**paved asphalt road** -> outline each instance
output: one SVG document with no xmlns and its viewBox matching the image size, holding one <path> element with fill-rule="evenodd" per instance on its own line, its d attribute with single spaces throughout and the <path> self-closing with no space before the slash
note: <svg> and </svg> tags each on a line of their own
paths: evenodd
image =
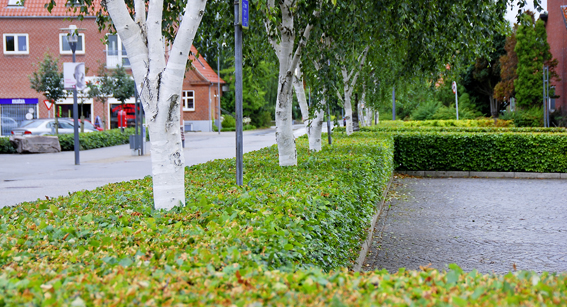
<svg viewBox="0 0 567 307">
<path fill-rule="evenodd" d="M 515 179 L 435 178 L 407 178 L 396 180 L 392 188 L 399 197 L 391 202 L 387 214 L 378 221 L 372 246 L 364 266 L 365 270 L 384 268 L 395 273 L 399 268 L 418 269 L 431 263 L 433 268 L 446 269 L 448 264 L 456 263 L 467 272 L 475 269 L 483 273 L 505 273 L 514 270 L 514 264 L 517 270 L 567 272 L 567 180 Z"/>
<path fill-rule="evenodd" d="M 0 207 L 14 205 L 26 201 L 33 201 L 46 196 L 52 197 L 66 195 L 70 192 L 82 190 L 89 190 L 110 183 L 139 179 L 151 174 L 151 166 L 150 155 L 140 156 L 132 156 L 128 145 L 110 147 L 84 151 L 80 152 L 80 165 L 74 165 L 74 152 L 66 152 L 47 154 L 0 154 Z M 185 149 L 184 153 L 186 165 L 193 165 L 203 163 L 214 159 L 231 158 L 235 157 L 235 132 L 224 132 L 220 134 L 211 132 L 186 133 Z M 275 144 L 275 129 L 244 131 L 244 152 L 254 151 Z M 294 132 L 296 137 L 305 134 L 305 128 L 301 125 L 294 125 Z"/>
</svg>

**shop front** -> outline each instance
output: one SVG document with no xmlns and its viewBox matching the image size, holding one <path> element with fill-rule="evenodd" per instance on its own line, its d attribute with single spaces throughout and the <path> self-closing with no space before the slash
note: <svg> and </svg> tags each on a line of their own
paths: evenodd
<svg viewBox="0 0 567 307">
<path fill-rule="evenodd" d="M 0 126 L 1 136 L 7 136 L 11 134 L 12 129 L 20 127 L 25 120 L 37 118 L 38 110 L 38 98 L 0 98 L 0 118 L 1 116 Z"/>
</svg>

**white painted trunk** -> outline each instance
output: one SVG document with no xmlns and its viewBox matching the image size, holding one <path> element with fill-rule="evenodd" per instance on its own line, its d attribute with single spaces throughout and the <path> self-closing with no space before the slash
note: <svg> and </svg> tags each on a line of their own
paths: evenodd
<svg viewBox="0 0 567 307">
<path fill-rule="evenodd" d="M 281 12 L 281 24 L 277 25 L 280 35 L 278 39 L 273 36 L 269 36 L 270 42 L 275 51 L 279 61 L 278 90 L 275 112 L 276 128 L 276 142 L 278 146 L 279 162 L 279 166 L 293 166 L 297 165 L 297 156 L 295 140 L 293 133 L 292 102 L 292 92 L 293 74 L 298 64 L 302 49 L 305 45 L 309 37 L 313 25 L 308 25 L 305 29 L 302 37 L 297 47 L 294 52 L 295 37 L 294 26 L 294 13 L 297 2 L 293 0 L 283 0 L 278 2 Z M 268 35 L 272 35 L 270 29 L 271 22 L 268 18 L 265 22 Z M 275 1 L 268 1 L 268 8 L 272 11 L 275 4 Z"/>
<path fill-rule="evenodd" d="M 185 204 L 184 173 L 184 155 L 181 147 L 180 118 L 180 96 L 185 69 L 193 39 L 200 22 L 206 4 L 205 0 L 189 0 L 186 5 L 185 11 L 167 61 L 165 54 L 165 44 L 162 33 L 163 0 L 149 1 L 146 18 L 145 3 L 140 0 L 135 0 L 135 15 L 136 21 L 133 20 L 123 0 L 107 0 L 107 9 L 115 27 L 126 48 L 137 88 L 140 94 L 140 98 L 146 112 L 146 122 L 149 128 L 151 146 L 154 204 L 155 209 L 168 209 Z"/>
<path fill-rule="evenodd" d="M 291 87 L 288 81 L 284 78 L 282 83 L 282 78 L 280 75 L 280 81 L 278 85 L 278 92 L 275 112 L 276 128 L 276 141 L 278 146 L 279 162 L 279 166 L 292 166 L 297 165 L 297 155 L 296 151 L 295 138 L 293 134 L 292 103 Z"/>
<path fill-rule="evenodd" d="M 315 112 L 315 118 L 311 119 L 309 116 L 309 108 L 303 84 L 302 74 L 298 67 L 296 74 L 293 79 L 293 84 L 296 95 L 299 103 L 302 116 L 302 119 L 306 129 L 309 142 L 309 149 L 312 151 L 321 151 L 321 140 L 322 126 L 324 117 L 324 113 L 321 109 Z"/>
<path fill-rule="evenodd" d="M 374 112 L 372 108 L 368 107 L 367 107 L 365 111 L 365 125 L 367 126 L 371 126 L 373 125 L 372 121 L 372 117 Z"/>
<path fill-rule="evenodd" d="M 350 136 L 353 132 L 352 110 L 351 99 L 351 95 L 350 91 L 345 91 L 344 97 L 343 101 L 345 114 L 346 122 L 346 134 Z"/>
</svg>

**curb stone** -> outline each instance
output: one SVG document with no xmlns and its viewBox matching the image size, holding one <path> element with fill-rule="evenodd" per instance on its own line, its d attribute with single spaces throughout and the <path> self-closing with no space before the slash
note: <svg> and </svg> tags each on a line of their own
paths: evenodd
<svg viewBox="0 0 567 307">
<path fill-rule="evenodd" d="M 369 248 L 372 244 L 372 240 L 374 232 L 374 229 L 378 220 L 381 216 L 383 211 L 387 196 L 387 194 L 393 181 L 394 173 L 393 173 L 387 185 L 383 191 L 383 195 L 382 200 L 377 202 L 376 207 L 375 213 L 371 222 L 370 228 L 369 228 L 367 237 L 362 245 L 361 250 L 355 264 L 352 269 L 355 273 L 361 271 L 364 262 L 368 253 Z"/>
<path fill-rule="evenodd" d="M 546 173 L 524 172 L 491 172 L 447 171 L 396 171 L 397 173 L 421 177 L 444 177 L 467 178 L 472 177 L 495 178 L 506 178 L 529 179 L 567 179 L 567 173 Z"/>
</svg>

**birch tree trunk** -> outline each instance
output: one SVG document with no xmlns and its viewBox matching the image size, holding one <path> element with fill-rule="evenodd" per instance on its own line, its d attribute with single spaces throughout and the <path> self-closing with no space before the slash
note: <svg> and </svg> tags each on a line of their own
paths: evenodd
<svg viewBox="0 0 567 307">
<path fill-rule="evenodd" d="M 166 63 L 166 59 L 164 38 L 162 31 L 163 0 L 153 0 L 149 2 L 147 10 L 144 0 L 135 0 L 135 15 L 133 20 L 124 0 L 106 0 L 107 10 L 120 37 L 127 51 L 133 74 L 142 104 L 146 112 L 146 120 L 148 124 L 151 144 L 151 153 L 154 201 L 155 208 L 168 210 L 176 206 L 185 204 L 184 177 L 184 155 L 181 146 L 181 139 L 179 126 L 180 118 L 180 95 L 187 62 L 191 46 L 205 8 L 206 0 L 188 0 L 185 11 Z"/>
<path fill-rule="evenodd" d="M 306 95 L 304 90 L 302 73 L 300 67 L 298 67 L 294 76 L 293 80 L 293 84 L 294 88 L 300 107 L 303 122 L 306 128 L 307 133 L 309 142 L 309 149 L 316 152 L 321 150 L 321 140 L 322 128 L 324 116 L 324 112 L 322 109 L 315 111 L 315 118 L 311 119 L 310 116 L 309 107 L 307 103 Z M 325 99 L 322 102 L 323 107 L 325 104 Z"/>
<path fill-rule="evenodd" d="M 278 146 L 279 162 L 279 166 L 292 166 L 297 165 L 297 155 L 295 142 L 295 138 L 293 134 L 292 101 L 292 93 L 293 73 L 298 65 L 298 63 L 302 50 L 308 39 L 313 26 L 311 24 L 306 26 L 302 37 L 297 47 L 294 52 L 295 37 L 294 22 L 294 12 L 298 3 L 293 0 L 278 0 L 280 6 L 282 21 L 277 27 L 279 34 L 279 38 L 273 32 L 271 26 L 271 22 L 269 18 L 265 19 L 265 24 L 270 43 L 274 49 L 279 60 L 278 91 L 275 111 L 276 129 L 276 141 Z M 268 0 L 268 8 L 271 12 L 275 6 L 274 0 Z"/>
<path fill-rule="evenodd" d="M 359 63 L 358 67 L 353 68 L 350 73 L 347 70 L 346 66 L 342 64 L 341 70 L 343 82 L 343 88 L 344 98 L 337 88 L 337 94 L 339 99 L 343 104 L 345 113 L 346 125 L 346 134 L 350 136 L 353 132 L 352 109 L 351 99 L 353 91 L 355 86 L 361 69 L 364 64 L 369 48 L 369 46 L 367 46 L 359 57 Z"/>
</svg>

